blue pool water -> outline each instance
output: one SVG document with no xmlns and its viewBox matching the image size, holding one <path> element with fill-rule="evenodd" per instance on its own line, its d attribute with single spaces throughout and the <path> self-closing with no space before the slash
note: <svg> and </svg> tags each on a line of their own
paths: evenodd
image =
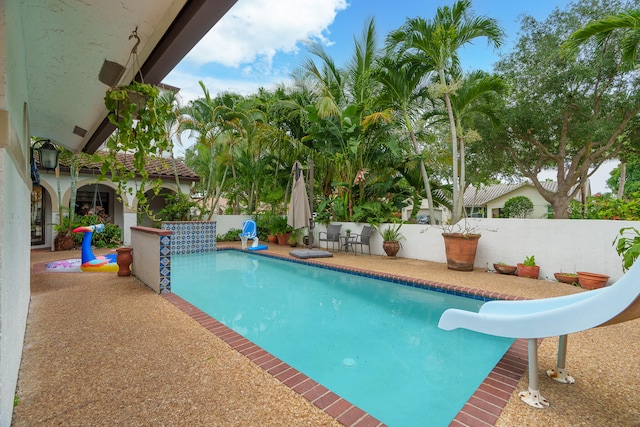
<svg viewBox="0 0 640 427">
<path fill-rule="evenodd" d="M 215 253 L 173 255 L 171 261 L 172 291 L 272 354 L 390 426 L 447 426 L 510 346 L 514 340 L 488 336 L 464 330 L 444 331 L 436 327 L 443 310 L 452 307 L 475 310 L 481 305 L 481 301 L 384 281 L 237 251 L 219 251 Z"/>
</svg>

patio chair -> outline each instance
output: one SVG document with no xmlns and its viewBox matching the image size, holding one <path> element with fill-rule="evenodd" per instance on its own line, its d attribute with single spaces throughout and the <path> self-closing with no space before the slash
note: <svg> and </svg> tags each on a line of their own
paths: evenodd
<svg viewBox="0 0 640 427">
<path fill-rule="evenodd" d="M 374 227 L 368 226 L 364 226 L 360 234 L 355 234 L 355 239 L 351 244 L 355 247 L 359 245 L 361 249 L 361 253 L 363 253 L 363 246 L 367 245 L 369 255 L 371 255 L 370 248 L 370 238 L 373 228 Z"/>
<path fill-rule="evenodd" d="M 323 231 L 319 232 L 319 242 L 326 242 L 327 248 L 330 242 L 332 243 L 332 249 L 336 250 L 335 249 L 335 244 L 337 243 L 339 249 L 340 245 L 340 233 L 342 225 L 340 223 L 339 225 L 329 224 L 326 232 Z"/>
</svg>

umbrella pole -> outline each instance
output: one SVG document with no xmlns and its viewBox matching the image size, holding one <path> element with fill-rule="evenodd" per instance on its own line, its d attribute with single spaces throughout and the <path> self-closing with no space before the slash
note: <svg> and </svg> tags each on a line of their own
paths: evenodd
<svg viewBox="0 0 640 427">
<path fill-rule="evenodd" d="M 313 160 L 309 159 L 308 161 L 309 169 L 309 180 L 308 178 L 309 186 L 309 202 L 311 217 L 309 220 L 308 248 L 312 250 L 314 242 L 314 238 L 313 231 L 315 226 L 313 214 L 314 214 L 313 194 L 314 184 L 314 167 Z"/>
</svg>

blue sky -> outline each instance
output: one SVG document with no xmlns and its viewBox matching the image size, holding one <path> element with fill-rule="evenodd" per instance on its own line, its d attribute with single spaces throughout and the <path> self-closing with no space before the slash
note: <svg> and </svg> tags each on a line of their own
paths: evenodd
<svg viewBox="0 0 640 427">
<path fill-rule="evenodd" d="M 354 36 L 359 39 L 368 18 L 374 17 L 381 47 L 388 32 L 401 26 L 408 19 L 419 16 L 430 20 L 438 7 L 453 4 L 453 0 L 239 0 L 232 8 L 167 77 L 163 82 L 180 88 L 180 96 L 184 103 L 203 95 L 198 82 L 202 80 L 212 95 L 226 90 L 246 95 L 256 92 L 259 87 L 270 88 L 277 84 L 289 81 L 291 73 L 309 56 L 303 44 L 310 40 L 321 43 L 339 66 L 345 65 L 353 51 Z M 505 42 L 498 52 L 488 47 L 485 40 L 480 40 L 465 48 L 460 55 L 464 70 L 481 69 L 489 71 L 502 54 L 509 54 L 517 38 L 520 26 L 520 18 L 524 13 L 543 21 L 556 7 L 563 9 L 569 4 L 570 0 L 539 0 L 535 1 L 507 0 L 472 0 L 472 9 L 476 15 L 485 15 L 496 19 L 506 34 Z M 612 165 L 598 172 L 598 178 L 592 179 L 593 192 L 605 191 L 605 182 Z"/>
<path fill-rule="evenodd" d="M 304 47 L 304 42 L 310 40 L 320 42 L 340 67 L 346 63 L 353 51 L 354 36 L 359 38 L 368 17 L 374 17 L 381 47 L 387 33 L 401 26 L 409 16 L 431 19 L 438 7 L 453 4 L 452 0 L 251 0 L 239 0 L 236 4 L 169 75 L 164 82 L 181 88 L 181 96 L 185 101 L 203 95 L 198 83 L 201 79 L 212 94 L 227 90 L 246 94 L 253 93 L 261 86 L 269 88 L 276 84 L 288 81 L 291 73 L 309 56 Z M 501 53 L 509 53 L 520 29 L 519 16 L 529 14 L 538 19 L 545 19 L 554 8 L 567 6 L 569 0 L 540 0 L 533 2 L 514 0 L 473 0 L 472 9 L 478 15 L 484 15 L 497 19 L 506 34 L 505 44 L 497 52 L 487 46 L 485 40 L 478 41 L 461 52 L 464 70 L 481 68 L 489 71 Z"/>
</svg>

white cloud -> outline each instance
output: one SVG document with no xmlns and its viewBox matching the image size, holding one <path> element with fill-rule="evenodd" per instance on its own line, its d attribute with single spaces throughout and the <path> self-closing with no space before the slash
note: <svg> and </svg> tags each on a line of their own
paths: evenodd
<svg viewBox="0 0 640 427">
<path fill-rule="evenodd" d="M 268 69 L 276 52 L 293 53 L 298 51 L 300 42 L 306 40 L 318 40 L 327 45 L 331 44 L 326 29 L 333 21 L 338 11 L 343 10 L 348 6 L 346 0 L 239 0 L 232 8 L 192 50 L 184 60 L 198 66 L 208 63 L 216 63 L 231 67 L 235 67 L 259 61 Z"/>
<path fill-rule="evenodd" d="M 200 75 L 196 75 L 183 72 L 179 72 L 174 70 L 164 79 L 165 83 L 180 88 L 178 95 L 183 105 L 187 105 L 187 102 L 204 96 L 202 89 L 198 81 L 202 81 L 212 97 L 222 92 L 232 92 L 244 95 L 249 95 L 257 93 L 260 86 L 270 90 L 280 84 L 287 84 L 291 82 L 290 79 L 279 76 L 274 76 L 257 81 L 239 79 L 222 79 Z"/>
</svg>

